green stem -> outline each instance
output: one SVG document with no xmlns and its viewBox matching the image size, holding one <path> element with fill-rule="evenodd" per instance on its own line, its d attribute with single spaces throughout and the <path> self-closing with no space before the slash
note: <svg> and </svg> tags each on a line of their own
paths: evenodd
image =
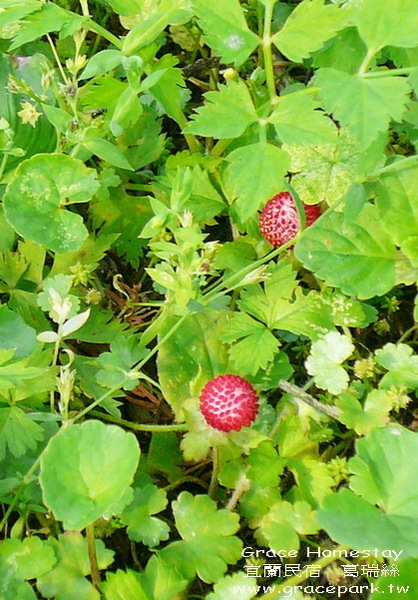
<svg viewBox="0 0 418 600">
<path fill-rule="evenodd" d="M 402 75 L 407 75 L 411 73 L 417 67 L 404 67 L 406 68 L 393 69 L 389 69 L 374 71 L 369 71 L 360 75 L 361 77 L 366 78 L 378 78 L 395 76 Z"/>
<path fill-rule="evenodd" d="M 418 325 L 415 325 L 411 327 L 406 331 L 404 333 L 399 339 L 397 343 L 398 344 L 399 344 L 405 341 L 412 333 L 418 329 Z"/>
<path fill-rule="evenodd" d="M 179 424 L 162 425 L 154 424 L 141 424 L 135 423 L 100 411 L 92 410 L 91 409 L 90 414 L 106 421 L 114 423 L 119 425 L 125 427 L 129 428 L 135 431 L 148 431 L 162 433 L 174 431 L 185 431 L 189 428 L 185 423 Z"/>
<path fill-rule="evenodd" d="M 86 535 L 88 550 L 88 554 L 90 566 L 92 582 L 96 589 L 98 589 L 100 585 L 101 581 L 100 577 L 100 573 L 97 559 L 96 544 L 94 529 L 94 522 L 86 527 Z"/>
<path fill-rule="evenodd" d="M 200 478 L 193 476 L 185 476 L 168 485 L 163 488 L 166 492 L 170 491 L 176 488 L 184 483 L 195 483 L 197 484 L 206 490 L 207 486 L 202 482 Z"/>
<path fill-rule="evenodd" d="M 276 586 L 272 585 L 271 587 L 275 587 L 273 591 L 264 594 L 257 600 L 277 600 L 279 594 L 289 587 L 297 586 L 310 577 L 311 569 L 311 564 L 300 573 L 287 579 Z M 312 565 L 323 568 L 334 561 L 339 559 L 338 555 L 337 556 L 323 557 L 318 560 Z M 346 550 L 350 548 L 344 545 L 340 545 L 335 550 Z"/>
<path fill-rule="evenodd" d="M 218 477 L 220 465 L 220 452 L 219 448 L 214 446 L 212 449 L 212 454 L 213 466 L 211 479 L 208 492 L 209 497 L 213 499 L 216 489 L 218 481 Z"/>
<path fill-rule="evenodd" d="M 212 157 L 220 157 L 231 142 L 234 138 L 226 138 L 218 141 L 212 149 L 210 153 Z"/>
<path fill-rule="evenodd" d="M 358 76 L 364 76 L 364 75 L 368 70 L 372 61 L 379 50 L 379 48 L 376 49 L 370 48 L 367 52 L 365 57 L 358 71 Z"/>
<path fill-rule="evenodd" d="M 267 85 L 271 101 L 277 97 L 275 82 L 275 78 L 272 53 L 271 48 L 272 41 L 271 40 L 271 24 L 273 13 L 273 2 L 268 2 L 265 7 L 263 35 L 262 41 L 263 59 L 266 78 Z"/>
<path fill-rule="evenodd" d="M 4 173 L 8 158 L 8 154 L 5 152 L 3 155 L 2 160 L 0 166 L 0 183 L 1 181 Z"/>
<path fill-rule="evenodd" d="M 368 174 L 368 179 L 372 179 L 390 171 L 405 168 L 405 166 L 417 161 L 418 155 L 415 154 L 392 163 L 389 165 L 375 171 L 369 175 Z"/>
<path fill-rule="evenodd" d="M 121 40 L 117 37 L 108 31 L 103 27 L 92 20 L 88 20 L 85 25 L 88 30 L 97 34 L 101 36 L 106 39 L 116 47 L 117 49 L 122 50 L 123 44 Z"/>
<path fill-rule="evenodd" d="M 66 85 L 68 85 L 71 83 L 69 79 L 66 75 L 64 70 L 59 56 L 57 52 L 51 36 L 50 36 L 47 32 L 46 37 L 50 46 L 60 72 L 63 80 Z"/>
</svg>

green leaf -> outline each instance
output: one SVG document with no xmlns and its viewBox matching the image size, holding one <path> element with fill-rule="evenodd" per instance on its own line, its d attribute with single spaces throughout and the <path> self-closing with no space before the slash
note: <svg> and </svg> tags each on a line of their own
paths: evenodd
<svg viewBox="0 0 418 600">
<path fill-rule="evenodd" d="M 193 0 L 193 7 L 203 29 L 206 43 L 214 50 L 216 55 L 220 57 L 222 63 L 233 63 L 236 67 L 242 64 L 260 43 L 258 36 L 249 29 L 246 22 L 242 8 L 238 0 L 223 0 L 221 4 L 215 3 L 210 0 Z"/>
<path fill-rule="evenodd" d="M 23 162 L 16 170 L 4 194 L 5 218 L 20 235 L 56 252 L 75 250 L 82 244 L 88 233 L 81 216 L 65 209 L 65 205 L 89 201 L 98 188 L 98 184 L 95 171 L 84 166 L 82 162 L 64 155 L 46 155 L 39 154 Z"/>
<path fill-rule="evenodd" d="M 336 406 L 342 411 L 339 420 L 350 429 L 354 429 L 359 435 L 365 435 L 377 427 L 385 427 L 389 420 L 389 413 L 392 409 L 392 402 L 385 390 L 372 390 L 367 397 L 363 407 L 356 397 L 348 393 L 342 394 L 336 399 Z"/>
<path fill-rule="evenodd" d="M 235 200 L 235 205 L 241 220 L 245 221 L 256 213 L 260 206 L 276 194 L 283 186 L 283 179 L 289 167 L 288 155 L 281 149 L 265 142 L 260 142 L 238 148 L 230 153 L 226 158 L 228 165 L 225 173 L 227 193 L 231 200 Z"/>
<path fill-rule="evenodd" d="M 359 30 L 361 36 L 370 50 L 377 51 L 385 46 L 413 47 L 417 46 L 418 12 L 415 0 L 379 0 L 379 4 L 373 0 L 363 0 L 355 7 L 354 14 L 354 20 Z"/>
<path fill-rule="evenodd" d="M 190 384 L 196 377 L 200 371 L 204 373 L 207 380 L 226 372 L 228 362 L 226 346 L 220 342 L 220 336 L 225 326 L 227 313 L 223 311 L 206 311 L 201 313 L 188 316 L 184 322 L 164 344 L 161 348 L 158 355 L 158 365 L 159 379 L 165 399 L 172 407 L 178 420 L 183 420 L 183 404 L 191 395 Z M 171 318 L 166 323 L 160 334 L 162 338 L 175 324 L 178 318 Z"/>
<path fill-rule="evenodd" d="M 205 94 L 206 103 L 202 107 L 198 108 L 196 112 L 192 117 L 193 121 L 188 124 L 183 133 L 188 133 L 221 139 L 238 137 L 243 134 L 247 127 L 258 120 L 257 115 L 248 90 L 244 82 L 240 81 L 230 81 L 228 85 L 219 85 L 219 91 L 210 91 Z"/>
<path fill-rule="evenodd" d="M 154 432 L 151 441 L 147 458 L 147 467 L 150 473 L 157 471 L 166 474 L 171 483 L 183 476 L 183 471 L 180 465 L 182 464 L 182 455 L 179 446 L 179 438 L 175 432 Z"/>
<path fill-rule="evenodd" d="M 278 341 L 268 329 L 264 325 L 244 312 L 234 313 L 234 314 L 221 335 L 221 340 L 228 342 L 235 342 L 229 350 L 230 357 L 238 373 L 255 375 L 260 368 L 264 370 L 273 359 L 278 350 Z"/>
<path fill-rule="evenodd" d="M 293 487 L 289 493 L 289 497 L 296 500 L 306 501 L 315 509 L 322 505 L 325 498 L 330 494 L 335 482 L 331 476 L 326 464 L 320 461 L 316 458 L 304 458 L 292 457 L 287 460 L 287 467 L 294 475 L 297 485 Z M 301 455 L 305 449 L 301 447 Z"/>
<path fill-rule="evenodd" d="M 384 228 L 393 241 L 397 246 L 401 246 L 411 238 L 417 235 L 418 227 L 418 193 L 416 184 L 418 176 L 418 167 L 415 165 L 383 174 L 379 179 L 377 187 L 377 196 L 376 203 L 379 211 L 379 215 Z"/>
<path fill-rule="evenodd" d="M 330 143 L 336 143 L 337 131 L 335 125 L 322 111 L 318 111 L 319 103 L 304 91 L 300 91 L 280 96 L 278 104 L 269 118 L 269 122 L 272 122 L 281 141 L 286 144 L 311 145 Z"/>
<path fill-rule="evenodd" d="M 141 542 L 148 546 L 153 547 L 158 545 L 160 541 L 169 539 L 169 526 L 163 521 L 152 516 L 153 515 L 164 510 L 167 504 L 166 494 L 163 489 L 160 489 L 153 485 L 149 484 L 144 487 L 135 489 L 134 501 L 126 508 L 121 516 L 122 523 L 127 526 L 127 532 L 130 538 L 137 542 Z"/>
<path fill-rule="evenodd" d="M 6 305 L 0 306 L 0 348 L 15 348 L 15 357 L 27 357 L 32 351 L 36 344 L 36 333 L 34 329 L 25 324 L 21 317 L 11 310 Z"/>
<path fill-rule="evenodd" d="M 402 385 L 414 389 L 418 387 L 418 357 L 408 345 L 401 343 L 396 345 L 392 343 L 388 343 L 375 352 L 375 358 L 377 363 L 382 366 L 388 371 L 381 380 L 380 385 L 386 389 L 396 385 Z"/>
<path fill-rule="evenodd" d="M 276 449 L 272 441 L 268 440 L 260 443 L 256 448 L 251 449 L 250 453 L 247 460 L 248 468 L 246 475 L 249 479 L 253 481 L 255 485 L 262 487 L 271 486 L 276 487 L 278 484 L 278 478 L 282 473 L 286 464 L 284 460 L 279 457 Z"/>
<path fill-rule="evenodd" d="M 293 504 L 286 501 L 280 501 L 271 507 L 270 511 L 262 517 L 259 528 L 256 532 L 256 538 L 267 541 L 269 547 L 275 551 L 283 550 L 288 551 L 299 550 L 299 539 L 298 534 L 303 535 L 309 535 L 317 533 L 319 528 L 313 511 L 310 505 L 304 501 L 297 501 Z"/>
<path fill-rule="evenodd" d="M 81 530 L 107 512 L 124 496 L 136 470 L 140 453 L 137 441 L 133 435 L 115 426 L 107 426 L 98 421 L 91 420 L 79 425 L 74 425 L 67 429 L 63 429 L 49 443 L 42 457 L 40 480 L 45 504 L 53 511 L 57 519 L 62 520 L 66 529 Z M 106 478 L 102 477 L 106 471 Z"/>
<path fill-rule="evenodd" d="M 393 565 L 388 569 L 390 574 L 392 566 L 396 566 L 400 574 L 396 576 L 396 586 L 392 587 L 393 578 L 387 576 L 388 574 L 384 572 L 381 577 L 376 580 L 376 585 L 370 596 L 370 600 L 376 600 L 380 594 L 390 595 L 395 589 L 398 593 L 398 597 L 402 594 L 402 600 L 415 600 L 415 591 L 418 585 L 418 558 L 410 558 L 403 560 L 396 559 L 396 565 Z"/>
<path fill-rule="evenodd" d="M 114 49 L 106 49 L 95 54 L 90 58 L 85 68 L 79 76 L 79 79 L 86 79 L 106 73 L 120 65 L 123 57 L 122 53 L 118 50 Z"/>
<path fill-rule="evenodd" d="M 250 600 L 255 597 L 257 586 L 257 579 L 253 577 L 249 577 L 246 573 L 240 572 L 228 575 L 218 580 L 214 587 L 213 592 L 206 596 L 206 600 Z"/>
<path fill-rule="evenodd" d="M 83 141 L 82 145 L 94 154 L 103 160 L 116 167 L 132 171 L 134 170 L 127 159 L 119 148 L 110 142 L 101 138 L 90 138 Z"/>
<path fill-rule="evenodd" d="M 172 506 L 177 528 L 183 540 L 174 542 L 162 550 L 160 554 L 164 561 L 181 570 L 190 580 L 197 574 L 203 581 L 210 583 L 218 580 L 227 571 L 227 564 L 235 564 L 241 556 L 242 542 L 233 535 L 239 529 L 239 518 L 237 514 L 225 509 L 217 510 L 216 503 L 206 495 L 198 495 L 194 496 L 188 492 L 182 492 Z"/>
<path fill-rule="evenodd" d="M 141 584 L 147 593 L 147 597 L 154 600 L 172 600 L 177 597 L 181 596 L 180 592 L 184 591 L 188 584 L 187 580 L 183 578 L 177 570 L 173 569 L 171 565 L 167 565 L 159 556 L 155 555 L 150 558 L 147 564 L 145 571 L 142 575 L 141 580 Z M 138 600 L 136 598 L 131 600 Z"/>
<path fill-rule="evenodd" d="M 57 561 L 53 569 L 38 578 L 37 586 L 42 595 L 60 600 L 100 600 L 100 594 L 86 577 L 91 574 L 91 570 L 88 553 L 87 541 L 81 534 L 75 531 L 68 531 L 64 534 L 59 535 L 58 539 L 50 537 L 46 543 L 54 550 Z M 95 539 L 97 559 L 99 569 L 104 569 L 112 563 L 114 552 L 105 548 L 103 540 Z"/>
<path fill-rule="evenodd" d="M 14 457 L 18 457 L 23 456 L 28 449 L 36 449 L 38 442 L 43 441 L 44 435 L 43 430 L 41 426 L 26 416 L 22 409 L 16 406 L 0 408 L 0 460 L 4 458 L 6 454 L 6 446 Z"/>
<path fill-rule="evenodd" d="M 410 458 L 416 456 L 418 449 L 418 434 L 395 425 L 384 429 L 375 429 L 364 438 L 357 441 L 357 455 L 351 459 L 349 465 L 354 474 L 350 482 L 351 490 L 345 489 L 327 497 L 318 513 L 318 520 L 321 526 L 337 541 L 359 550 L 376 548 L 381 551 L 387 549 L 403 552 L 403 556 L 417 556 L 418 550 L 418 496 L 415 483 L 415 462 Z"/>
<path fill-rule="evenodd" d="M 304 232 L 303 236 L 296 246 L 295 252 L 298 259 L 308 268 L 312 270 L 330 286 L 339 288 L 345 293 L 363 299 L 388 292 L 397 282 L 396 268 L 398 256 L 397 250 L 388 236 L 381 227 L 377 207 L 367 204 L 357 218 L 347 223 L 341 213 L 332 213 L 321 218 Z"/>
<path fill-rule="evenodd" d="M 45 542 L 38 537 L 35 536 L 24 539 L 23 541 L 16 539 L 5 539 L 0 547 L 0 562 L 9 569 L 15 573 L 18 578 L 27 579 L 34 579 L 39 577 L 50 571 L 56 562 L 55 554 L 52 548 Z"/>
<path fill-rule="evenodd" d="M 347 192 L 352 184 L 358 177 L 361 163 L 363 166 L 367 158 L 364 154 L 360 155 L 359 148 L 348 135 L 346 131 L 341 131 L 336 144 L 324 144 L 316 146 L 283 145 L 283 149 L 290 155 L 290 171 L 295 174 L 292 178 L 292 185 L 302 201 L 307 204 L 316 204 L 324 200 L 330 205 L 334 204 L 341 196 Z"/>
<path fill-rule="evenodd" d="M 166 114 L 176 121 L 182 127 L 184 127 L 185 119 L 182 109 L 186 99 L 188 98 L 187 91 L 183 76 L 179 68 L 171 68 L 161 69 L 161 76 L 155 84 L 150 88 L 149 93 L 160 103 Z M 158 70 L 153 73 L 160 73 Z"/>
<path fill-rule="evenodd" d="M 9 51 L 15 50 L 25 44 L 39 38 L 48 33 L 65 29 L 66 35 L 70 35 L 82 27 L 87 18 L 65 10 L 55 4 L 49 3 L 41 5 L 41 10 L 34 12 L 23 19 L 10 47 Z"/>
<path fill-rule="evenodd" d="M 309 374 L 313 376 L 317 386 L 334 394 L 338 394 L 346 388 L 349 380 L 348 374 L 343 367 L 339 366 L 354 352 L 354 346 L 348 337 L 337 332 L 329 332 L 323 338 L 318 340 L 312 344 L 310 354 L 305 363 L 306 368 Z"/>
<path fill-rule="evenodd" d="M 303 0 L 295 9 L 286 21 L 284 27 L 277 33 L 273 37 L 273 42 L 281 52 L 291 60 L 295 62 L 301 62 L 315 51 L 321 48 L 328 39 L 334 36 L 337 32 L 345 27 L 348 19 L 348 13 L 333 5 L 325 5 L 325 0 Z M 315 23 L 314 27 L 311 25 Z"/>
<path fill-rule="evenodd" d="M 132 570 L 124 571 L 118 569 L 115 573 L 108 572 L 106 575 L 106 581 L 101 586 L 104 596 L 106 600 L 150 600 L 150 598 L 145 592 L 141 584 L 138 573 Z"/>
<path fill-rule="evenodd" d="M 326 42 L 323 48 L 315 53 L 313 57 L 313 67 L 329 67 L 350 73 L 357 72 L 361 65 L 367 50 L 367 49 L 358 32 L 357 28 L 353 27 L 348 27 L 338 33 L 338 35 Z"/>
<path fill-rule="evenodd" d="M 318 93 L 322 105 L 326 112 L 331 113 L 347 128 L 354 140 L 358 142 L 362 149 L 368 148 L 378 137 L 380 133 L 386 131 L 391 120 L 400 121 L 406 109 L 411 89 L 407 80 L 401 77 L 369 78 L 362 78 L 334 69 L 321 69 L 315 74 L 314 85 L 320 88 Z M 356 103 L 351 102 L 351 98 L 356 98 Z"/>
</svg>

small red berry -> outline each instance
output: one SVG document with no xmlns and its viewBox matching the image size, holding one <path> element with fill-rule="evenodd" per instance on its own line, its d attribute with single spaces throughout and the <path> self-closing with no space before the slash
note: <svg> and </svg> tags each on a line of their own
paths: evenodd
<svg viewBox="0 0 418 600">
<path fill-rule="evenodd" d="M 246 426 L 250 426 L 257 416 L 259 405 L 259 400 L 255 390 L 251 384 L 243 378 L 236 375 L 226 374 L 211 379 L 204 387 L 200 396 L 200 409 L 207 423 L 214 428 L 224 432 L 237 431 Z"/>
<path fill-rule="evenodd" d="M 300 220 L 296 205 L 293 198 L 289 192 L 282 192 L 267 202 L 261 213 L 259 223 L 261 232 L 264 238 L 274 246 L 278 247 L 290 241 L 296 236 L 300 229 Z M 322 214 L 318 205 L 303 205 L 306 216 L 306 226 L 309 226 Z"/>
</svg>

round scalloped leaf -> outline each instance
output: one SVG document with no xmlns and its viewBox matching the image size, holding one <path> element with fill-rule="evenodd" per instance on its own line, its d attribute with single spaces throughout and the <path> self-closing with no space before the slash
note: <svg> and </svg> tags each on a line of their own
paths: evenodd
<svg viewBox="0 0 418 600">
<path fill-rule="evenodd" d="M 64 155 L 52 154 L 39 154 L 24 162 L 18 167 L 6 190 L 4 197 L 5 216 L 10 225 L 22 236 L 56 252 L 74 251 L 78 249 L 89 234 L 81 216 L 65 209 L 66 205 L 89 201 L 99 186 L 95 170 L 86 167 L 81 161 Z"/>
<path fill-rule="evenodd" d="M 49 443 L 42 457 L 40 480 L 43 492 L 44 503 L 52 510 L 56 518 L 63 521 L 65 529 L 80 531 L 103 515 L 109 513 L 127 491 L 137 468 L 140 452 L 137 441 L 132 433 L 128 433 L 118 427 L 106 425 L 99 421 L 91 420 L 79 425 L 77 424 L 62 430 Z"/>
<path fill-rule="evenodd" d="M 356 219 L 346 221 L 343 214 L 334 212 L 325 215 L 305 231 L 296 246 L 295 252 L 298 259 L 319 277 L 325 280 L 328 286 L 340 288 L 345 294 L 357 296 L 360 300 L 387 293 L 398 281 L 396 269 L 398 265 L 398 252 L 387 233 L 383 230 L 376 206 L 366 204 Z"/>
</svg>

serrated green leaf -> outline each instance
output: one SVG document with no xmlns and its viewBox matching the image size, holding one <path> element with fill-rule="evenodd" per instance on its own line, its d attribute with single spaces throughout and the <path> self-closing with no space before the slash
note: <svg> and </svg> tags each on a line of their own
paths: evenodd
<svg viewBox="0 0 418 600">
<path fill-rule="evenodd" d="M 336 142 L 337 134 L 336 128 L 332 121 L 321 111 L 316 110 L 319 105 L 311 96 L 302 91 L 284 95 L 279 98 L 279 102 L 269 118 L 269 120 L 274 126 L 281 141 L 286 144 L 313 145 Z"/>
<path fill-rule="evenodd" d="M 187 587 L 188 583 L 187 579 L 183 578 L 178 571 L 174 569 L 163 561 L 158 555 L 153 555 L 148 562 L 145 570 L 141 577 L 141 583 L 147 594 L 148 598 L 157 600 L 172 600 L 177 597 L 181 597 L 181 592 Z M 138 600 L 136 598 L 132 600 Z"/>
<path fill-rule="evenodd" d="M 290 156 L 290 171 L 295 174 L 292 178 L 292 185 L 304 204 L 316 204 L 324 200 L 330 205 L 334 204 L 350 187 L 357 177 L 359 161 L 364 160 L 364 156 L 360 159 L 359 148 L 348 135 L 345 131 L 339 133 L 338 141 L 334 144 L 325 144 L 314 146 L 288 145 L 284 143 L 283 148 Z"/>
<path fill-rule="evenodd" d="M 387 343 L 382 348 L 378 349 L 375 353 L 376 362 L 388 371 L 383 377 L 380 383 L 381 387 L 388 388 L 397 385 L 405 385 L 412 389 L 418 387 L 418 357 L 408 345 L 401 343 L 396 345 L 392 343 Z"/>
<path fill-rule="evenodd" d="M 283 186 L 283 179 L 289 167 L 288 155 L 281 149 L 265 142 L 261 142 L 241 147 L 231 152 L 226 158 L 228 165 L 225 174 L 227 193 L 231 200 L 235 200 L 235 205 L 240 218 L 245 221 L 254 215 L 261 205 L 275 195 Z"/>
<path fill-rule="evenodd" d="M 159 378 L 166 401 L 171 405 L 178 419 L 182 421 L 183 415 L 182 405 L 191 395 L 190 385 L 201 370 L 208 380 L 220 374 L 227 372 L 227 346 L 220 341 L 220 335 L 225 326 L 227 315 L 226 311 L 206 311 L 201 313 L 189 316 L 171 337 L 163 345 L 158 355 L 158 366 Z M 162 338 L 173 326 L 178 318 L 172 318 L 166 322 L 160 334 Z"/>
<path fill-rule="evenodd" d="M 86 577 L 91 571 L 88 553 L 87 541 L 80 533 L 73 531 L 68 531 L 64 534 L 60 534 L 58 540 L 50 537 L 46 543 L 54 550 L 57 560 L 55 566 L 48 572 L 38 578 L 37 587 L 42 594 L 47 597 L 53 597 L 57 600 L 99 600 L 100 594 Z M 114 552 L 105 548 L 103 540 L 95 539 L 97 559 L 99 569 L 104 569 L 112 563 Z"/>
<path fill-rule="evenodd" d="M 22 410 L 15 405 L 10 407 L 0 408 L 0 460 L 5 457 L 7 447 L 13 456 L 19 457 L 26 453 L 26 449 L 35 449 L 38 443 L 44 439 L 44 433 L 42 427 L 32 420 L 28 418 Z"/>
<path fill-rule="evenodd" d="M 115 426 L 108 426 L 98 421 L 90 420 L 80 425 L 74 425 L 52 438 L 42 456 L 40 480 L 45 504 L 53 511 L 57 519 L 62 520 L 66 529 L 81 530 L 107 512 L 123 497 L 131 482 L 139 460 L 139 446 L 134 436 Z M 108 475 L 103 477 L 104 470 Z"/>
<path fill-rule="evenodd" d="M 289 469 L 293 474 L 297 483 L 289 492 L 289 496 L 293 499 L 308 502 L 312 507 L 316 509 L 321 506 L 325 498 L 330 494 L 335 482 L 331 476 L 326 464 L 320 461 L 316 458 L 304 458 L 292 457 L 287 460 L 287 465 Z"/>
<path fill-rule="evenodd" d="M 332 113 L 348 130 L 355 141 L 357 141 L 362 149 L 368 148 L 376 139 L 380 133 L 386 131 L 391 120 L 400 121 L 405 111 L 411 90 L 408 80 L 400 77 L 389 77 L 377 79 L 369 78 L 363 78 L 333 69 L 321 69 L 315 74 L 314 85 L 320 88 L 318 93 L 323 107 L 328 113 Z M 356 102 L 351 102 L 352 98 L 356 98 Z"/>
<path fill-rule="evenodd" d="M 320 525 L 337 541 L 359 550 L 376 548 L 380 551 L 390 549 L 397 552 L 403 552 L 403 556 L 416 556 L 418 551 L 418 529 L 417 524 L 418 498 L 414 476 L 415 462 L 410 458 L 416 456 L 418 449 L 418 434 L 395 425 L 384 428 L 375 429 L 365 437 L 357 441 L 357 455 L 351 459 L 349 465 L 354 474 L 350 482 L 351 490 L 345 489 L 327 497 L 317 515 Z"/>
<path fill-rule="evenodd" d="M 231 320 L 227 325 L 221 335 L 221 340 L 228 342 L 235 342 L 232 346 L 229 351 L 230 358 L 238 373 L 255 375 L 260 368 L 264 370 L 273 359 L 278 350 L 278 341 L 268 329 L 262 324 L 243 312 L 234 314 Z"/>
<path fill-rule="evenodd" d="M 37 536 L 33 536 L 25 539 L 22 541 L 18 539 L 5 539 L 0 547 L 0 561 L 15 573 L 18 578 L 27 579 L 34 579 L 39 577 L 50 571 L 56 562 L 55 554 L 52 548 Z"/>
<path fill-rule="evenodd" d="M 268 546 L 275 551 L 283 550 L 292 551 L 299 549 L 299 540 L 298 533 L 302 535 L 313 534 L 318 531 L 318 527 L 314 513 L 310 505 L 304 501 L 297 501 L 293 504 L 286 501 L 280 501 L 272 506 L 269 512 L 262 517 L 259 528 L 256 532 L 256 537 L 260 539 L 264 539 L 268 542 Z"/>
<path fill-rule="evenodd" d="M 196 572 L 202 580 L 208 583 L 216 581 L 227 571 L 227 564 L 234 564 L 241 556 L 242 542 L 235 535 L 239 527 L 239 518 L 237 514 L 225 509 L 217 510 L 216 503 L 206 495 L 200 495 L 194 496 L 188 492 L 182 492 L 173 504 L 173 511 L 178 531 L 183 539 L 172 543 L 162 550 L 160 554 L 164 561 L 179 569 L 192 579 Z"/>
<path fill-rule="evenodd" d="M 139 574 L 132 570 L 124 571 L 118 569 L 115 573 L 108 572 L 106 575 L 106 581 L 102 584 L 101 588 L 104 594 L 105 600 L 150 600 L 150 598 L 143 589 L 140 581 Z"/>
<path fill-rule="evenodd" d="M 244 82 L 240 81 L 230 81 L 228 85 L 219 85 L 219 91 L 210 91 L 205 94 L 205 103 L 202 107 L 198 108 L 196 112 L 192 117 L 192 121 L 184 129 L 184 133 L 188 133 L 221 139 L 238 137 L 246 130 L 248 126 L 257 121 L 258 117 L 253 104 L 248 90 Z"/>
<path fill-rule="evenodd" d="M 168 116 L 175 120 L 182 127 L 184 127 L 185 119 L 182 111 L 182 107 L 189 96 L 181 71 L 177 68 L 166 68 L 162 74 L 161 78 L 153 85 L 149 92 L 161 105 Z"/>
<path fill-rule="evenodd" d="M 206 43 L 215 50 L 215 54 L 220 57 L 223 63 L 232 63 L 238 66 L 242 64 L 254 50 L 260 42 L 259 37 L 248 28 L 243 12 L 243 10 L 238 0 L 223 0 L 222 3 L 215 3 L 211 0 L 193 0 L 193 6 L 197 16 L 203 29 Z"/>
<path fill-rule="evenodd" d="M 385 390 L 372 390 L 367 397 L 363 407 L 356 397 L 348 393 L 342 394 L 336 399 L 336 406 L 342 411 L 339 420 L 350 429 L 354 429 L 359 435 L 365 435 L 377 427 L 382 427 L 386 426 L 389 420 L 389 413 L 392 408 L 392 403 Z"/>
<path fill-rule="evenodd" d="M 341 393 L 347 386 L 349 380 L 348 373 L 340 365 L 351 355 L 354 350 L 354 346 L 348 337 L 337 332 L 329 332 L 323 338 L 318 340 L 312 344 L 310 354 L 305 363 L 306 368 L 309 374 L 313 376 L 317 386 L 334 394 Z"/>
<path fill-rule="evenodd" d="M 36 344 L 36 334 L 34 329 L 25 324 L 21 317 L 11 310 L 6 305 L 0 306 L 0 348 L 15 348 L 15 357 L 24 357 L 30 354 Z"/>
<path fill-rule="evenodd" d="M 81 27 L 87 18 L 65 10 L 55 4 L 49 3 L 41 5 L 41 10 L 34 12 L 23 19 L 16 35 L 14 36 L 12 44 L 9 49 L 11 51 L 16 49 L 27 43 L 37 39 L 48 33 L 56 31 L 61 31 L 64 27 L 69 31 L 65 35 L 70 35 L 75 31 Z"/>
<path fill-rule="evenodd" d="M 296 7 L 285 23 L 284 27 L 277 33 L 273 37 L 273 42 L 281 52 L 291 60 L 295 62 L 301 62 L 311 54 L 322 47 L 327 40 L 334 36 L 337 32 L 345 27 L 348 19 L 347 11 L 342 10 L 336 6 L 330 5 L 325 5 L 325 0 L 304 0 Z M 311 27 L 314 22 L 316 27 Z"/>
<path fill-rule="evenodd" d="M 164 510 L 167 504 L 166 493 L 162 490 L 153 485 L 149 484 L 142 488 L 136 488 L 133 502 L 126 508 L 121 516 L 121 520 L 127 527 L 127 532 L 130 538 L 137 542 L 141 542 L 148 546 L 155 547 L 161 541 L 169 538 L 169 526 L 163 521 L 152 516 L 153 515 Z"/>
<path fill-rule="evenodd" d="M 323 67 L 329 67 L 350 73 L 358 72 L 367 50 L 366 46 L 360 36 L 356 27 L 347 27 L 336 36 L 325 43 L 324 47 L 313 55 L 313 66 L 318 68 Z"/>
<path fill-rule="evenodd" d="M 364 299 L 383 294 L 390 290 L 397 282 L 396 268 L 398 253 L 390 238 L 382 229 L 376 206 L 366 205 L 356 219 L 347 223 L 341 213 L 332 213 L 321 218 L 305 231 L 295 250 L 296 255 L 306 267 L 312 270 L 330 286 L 340 288 L 344 293 Z"/>
<path fill-rule="evenodd" d="M 418 9 L 415 0 L 379 0 L 378 4 L 375 0 L 361 0 L 354 11 L 354 20 L 359 30 L 361 36 L 370 50 L 377 51 L 385 46 L 417 47 L 418 14 Z"/>
<path fill-rule="evenodd" d="M 382 175 L 377 186 L 377 197 L 376 202 L 383 227 L 396 245 L 401 247 L 409 238 L 417 235 L 418 227 L 418 193 L 416 184 L 418 176 L 418 167 L 415 165 L 409 167 L 386 173 Z"/>
<path fill-rule="evenodd" d="M 226 576 L 222 578 L 215 584 L 213 592 L 206 596 L 206 600 L 251 600 L 255 596 L 257 588 L 257 579 L 253 577 L 249 577 L 246 573 L 241 572 Z"/>
<path fill-rule="evenodd" d="M 279 458 L 277 451 L 272 442 L 269 440 L 260 443 L 257 447 L 251 450 L 247 460 L 248 468 L 246 475 L 256 485 L 261 487 L 274 486 L 278 486 L 278 477 L 283 472 L 285 465 L 285 460 Z"/>
</svg>

